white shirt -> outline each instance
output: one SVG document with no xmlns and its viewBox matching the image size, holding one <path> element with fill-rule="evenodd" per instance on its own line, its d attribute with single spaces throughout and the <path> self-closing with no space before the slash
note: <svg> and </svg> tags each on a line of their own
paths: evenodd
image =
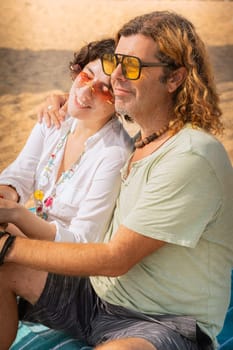
<svg viewBox="0 0 233 350">
<path fill-rule="evenodd" d="M 120 122 L 115 118 L 107 123 L 104 127 L 86 141 L 84 153 L 75 169 L 73 176 L 56 187 L 56 197 L 54 198 L 53 205 L 48 214 L 48 221 L 54 223 L 57 229 L 56 234 L 55 241 L 86 242 L 90 241 L 95 242 L 102 240 L 103 236 L 107 230 L 119 191 L 120 187 L 120 170 L 128 158 L 129 154 L 132 149 L 132 141 Z M 55 164 L 51 169 L 50 181 L 46 184 L 40 185 L 42 173 L 57 145 L 60 140 L 77 121 L 77 120 L 71 117 L 64 122 L 59 130 L 54 127 L 48 129 L 45 124 L 36 124 L 31 133 L 23 149 L 15 161 L 0 174 L 0 184 L 10 184 L 15 187 L 20 197 L 20 203 L 24 204 L 38 187 L 44 192 L 44 198 L 48 197 L 55 185 L 56 174 L 57 174 L 64 151 L 65 142 L 57 156 Z"/>
</svg>

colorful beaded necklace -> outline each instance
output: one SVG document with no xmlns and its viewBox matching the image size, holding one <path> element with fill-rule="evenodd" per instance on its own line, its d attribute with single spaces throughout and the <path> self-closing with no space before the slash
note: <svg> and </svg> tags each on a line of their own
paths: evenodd
<svg viewBox="0 0 233 350">
<path fill-rule="evenodd" d="M 55 165 L 55 161 L 59 151 L 61 150 L 68 136 L 72 130 L 69 130 L 61 139 L 58 143 L 54 151 L 49 158 L 47 165 L 44 168 L 42 172 L 40 177 L 38 189 L 34 193 L 35 211 L 36 215 L 46 220 L 48 219 L 48 211 L 52 208 L 54 199 L 56 196 L 56 191 L 58 186 L 68 180 L 71 179 L 75 172 L 76 167 L 80 161 L 83 154 L 82 153 L 74 164 L 67 170 L 63 172 L 57 182 L 54 186 L 52 190 L 50 195 L 44 199 L 44 193 L 42 189 L 45 186 L 49 183 L 52 171 Z"/>
</svg>

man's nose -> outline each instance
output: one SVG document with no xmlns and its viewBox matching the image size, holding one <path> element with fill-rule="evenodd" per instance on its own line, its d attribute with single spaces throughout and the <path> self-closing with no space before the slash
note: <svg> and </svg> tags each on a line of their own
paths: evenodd
<svg viewBox="0 0 233 350">
<path fill-rule="evenodd" d="M 123 74 L 122 66 L 123 65 L 119 62 L 115 69 L 114 70 L 111 75 L 111 77 L 113 80 L 118 79 L 124 79 L 125 81 L 125 78 Z"/>
</svg>

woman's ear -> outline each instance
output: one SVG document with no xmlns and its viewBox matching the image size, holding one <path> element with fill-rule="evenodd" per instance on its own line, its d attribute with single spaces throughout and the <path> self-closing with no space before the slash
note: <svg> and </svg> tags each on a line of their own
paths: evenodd
<svg viewBox="0 0 233 350">
<path fill-rule="evenodd" d="M 167 80 L 167 82 L 168 92 L 172 93 L 182 84 L 185 79 L 187 75 L 187 72 L 185 67 L 181 67 L 172 72 L 170 76 Z"/>
</svg>

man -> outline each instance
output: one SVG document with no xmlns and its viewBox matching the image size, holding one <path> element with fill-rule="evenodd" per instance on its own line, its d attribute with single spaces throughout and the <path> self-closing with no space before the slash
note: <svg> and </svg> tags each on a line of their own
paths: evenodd
<svg viewBox="0 0 233 350">
<path fill-rule="evenodd" d="M 167 12 L 155 12 L 134 18 L 119 31 L 115 55 L 103 55 L 102 60 L 103 71 L 112 76 L 116 109 L 120 114 L 132 117 L 140 126 L 141 135 L 135 144 L 135 150 L 122 172 L 122 184 L 113 219 L 103 243 L 78 244 L 48 242 L 3 236 L 0 240 L 1 258 L 5 263 L 0 270 L 1 278 L 0 335 L 1 349 L 8 349 L 16 334 L 18 319 L 15 295 L 19 295 L 31 303 L 20 307 L 20 318 L 41 322 L 51 327 L 65 330 L 101 350 L 117 349 L 136 350 L 159 350 L 212 349 L 217 346 L 215 338 L 222 325 L 229 300 L 230 286 L 230 273 L 233 263 L 232 225 L 233 183 L 231 164 L 222 146 L 210 133 L 221 132 L 220 109 L 204 46 L 191 23 L 181 16 Z M 0 222 L 16 222 L 20 211 L 12 209 L 0 209 Z M 81 278 L 71 276 L 93 276 Z"/>
</svg>

